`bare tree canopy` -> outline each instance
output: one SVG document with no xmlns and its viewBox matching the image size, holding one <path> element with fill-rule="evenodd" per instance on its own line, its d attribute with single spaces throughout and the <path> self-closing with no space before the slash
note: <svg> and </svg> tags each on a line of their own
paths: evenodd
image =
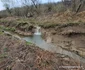
<svg viewBox="0 0 85 70">
<path fill-rule="evenodd" d="M 45 13 L 61 12 L 63 12 L 69 9 L 70 11 L 78 13 L 77 12 L 84 10 L 85 0 L 61 0 L 61 1 L 57 3 L 53 3 L 52 4 L 53 0 L 46 0 L 49 1 L 45 4 L 42 3 L 42 0 L 1 0 L 1 1 L 3 4 L 7 12 L 12 15 L 20 16 L 31 17 L 35 15 L 39 15 Z"/>
</svg>

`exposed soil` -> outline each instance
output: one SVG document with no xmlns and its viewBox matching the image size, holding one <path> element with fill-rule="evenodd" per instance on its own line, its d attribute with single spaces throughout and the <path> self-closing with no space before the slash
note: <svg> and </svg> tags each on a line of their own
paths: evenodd
<svg viewBox="0 0 85 70">
<path fill-rule="evenodd" d="M 35 29 L 35 26 L 33 24 L 29 23 L 29 21 L 24 20 L 20 19 L 19 21 L 19 18 L 16 18 L 10 17 L 8 18 L 4 18 L 0 19 L 0 29 L 2 26 L 2 29 L 11 31 L 17 33 L 21 35 L 28 36 L 33 34 Z"/>
<path fill-rule="evenodd" d="M 72 51 L 81 56 L 85 58 L 85 49 L 84 51 L 85 47 L 85 26 L 82 22 L 81 24 L 75 25 L 69 25 L 71 24 L 68 25 L 64 24 L 60 26 L 56 26 L 55 28 L 44 29 L 48 32 L 44 32 L 45 36 L 44 34 L 45 37 L 43 37 L 47 40 L 49 35 L 50 39 L 51 37 L 51 42 L 58 46 L 59 46 L 67 50 Z"/>
<path fill-rule="evenodd" d="M 12 38 L 11 36 L 3 35 L 4 34 L 0 35 L 0 70 L 59 70 L 57 69 L 62 70 L 70 70 L 70 69 L 60 67 L 63 66 L 82 66 L 80 64 L 80 62 L 68 57 L 69 56 L 66 56 L 58 54 L 51 53 L 47 51 L 45 51 L 39 48 L 32 44 L 26 45 L 28 44 L 24 41 L 21 41 L 15 38 Z M 80 67 L 80 68 L 77 69 L 82 70 L 82 68 Z M 78 70 L 75 68 L 73 69 L 72 70 Z M 83 63 L 82 67 L 84 65 Z"/>
<path fill-rule="evenodd" d="M 64 55 L 52 53 L 47 51 L 45 51 L 32 44 L 28 44 L 27 42 L 21 40 L 21 41 L 13 37 L 5 35 L 0 33 L 0 70 L 72 70 L 82 70 L 81 67 L 75 68 L 70 68 L 72 69 L 66 68 L 62 68 L 62 66 L 81 66 L 85 67 L 85 64 L 81 63 L 79 62 L 81 61 L 76 61 L 76 60 Z M 85 26 L 84 22 L 85 22 L 84 18 L 85 18 L 83 15 L 85 14 L 85 12 L 82 12 L 75 15 L 76 14 L 68 12 L 66 13 L 67 12 L 60 14 L 56 14 L 52 15 L 52 17 L 50 16 L 42 18 L 38 17 L 36 20 L 37 25 L 38 24 L 42 27 L 42 31 L 44 39 L 49 43 L 50 42 L 67 50 L 74 52 L 84 58 L 85 58 Z M 22 21 L 18 18 L 15 18 L 17 19 L 11 17 L 10 19 L 8 18 L 4 18 L 0 19 L 0 27 L 2 24 L 5 28 L 6 27 L 10 28 L 10 30 L 17 33 L 21 35 L 32 35 L 32 32 L 33 34 L 35 28 L 34 25 L 36 24 L 30 24 L 30 23 L 25 21 L 25 22 Z M 35 21 L 31 20 L 31 23 L 34 23 Z M 17 21 L 15 20 L 20 20 L 20 21 L 15 22 Z M 37 22 L 38 19 L 38 23 Z M 76 16 L 73 16 L 74 15 Z M 27 20 L 28 22 L 28 19 Z M 45 24 L 42 24 L 43 23 Z"/>
</svg>

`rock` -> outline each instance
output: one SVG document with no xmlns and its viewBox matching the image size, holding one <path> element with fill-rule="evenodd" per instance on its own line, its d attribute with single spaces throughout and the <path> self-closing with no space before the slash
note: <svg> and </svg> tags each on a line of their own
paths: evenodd
<svg viewBox="0 0 85 70">
<path fill-rule="evenodd" d="M 52 41 L 51 34 L 48 33 L 47 38 L 46 36 L 46 41 L 47 43 L 51 43 Z"/>
<path fill-rule="evenodd" d="M 71 60 L 67 57 L 63 58 L 63 59 L 67 61 Z"/>
</svg>

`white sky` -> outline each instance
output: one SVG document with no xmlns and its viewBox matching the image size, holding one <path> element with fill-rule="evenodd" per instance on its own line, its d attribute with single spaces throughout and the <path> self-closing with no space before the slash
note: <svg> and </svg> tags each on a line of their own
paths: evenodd
<svg viewBox="0 0 85 70">
<path fill-rule="evenodd" d="M 53 2 L 57 2 L 62 0 L 42 0 L 42 3 L 45 3 L 49 1 L 50 3 L 50 1 Z M 5 9 L 2 2 L 0 0 L 0 10 L 4 10 Z"/>
<path fill-rule="evenodd" d="M 3 4 L 0 0 L 0 10 L 6 9 L 3 7 Z"/>
</svg>

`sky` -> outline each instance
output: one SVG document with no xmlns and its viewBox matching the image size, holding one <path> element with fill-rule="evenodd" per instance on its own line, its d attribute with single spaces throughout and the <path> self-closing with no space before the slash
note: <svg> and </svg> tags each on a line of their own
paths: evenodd
<svg viewBox="0 0 85 70">
<path fill-rule="evenodd" d="M 48 1 L 51 2 L 49 1 L 53 2 L 57 2 L 62 0 L 42 0 L 42 3 L 47 3 Z M 0 11 L 5 9 L 2 2 L 0 0 Z"/>
<path fill-rule="evenodd" d="M 0 0 L 0 10 L 6 9 L 3 7 L 3 4 Z"/>
</svg>

